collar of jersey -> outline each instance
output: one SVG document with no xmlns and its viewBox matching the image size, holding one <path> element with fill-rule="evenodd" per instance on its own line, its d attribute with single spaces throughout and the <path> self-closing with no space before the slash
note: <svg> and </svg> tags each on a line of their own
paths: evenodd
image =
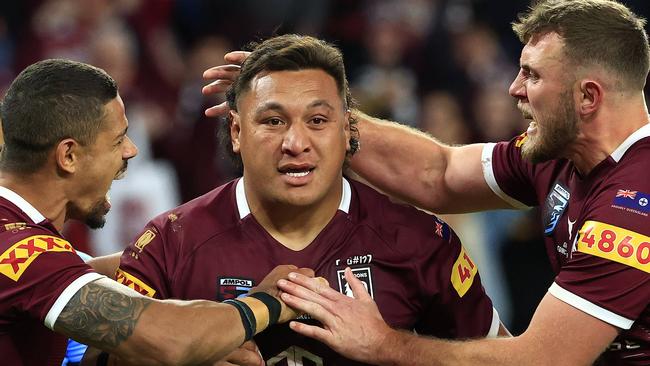
<svg viewBox="0 0 650 366">
<path fill-rule="evenodd" d="M 39 223 L 45 220 L 45 218 L 39 211 L 23 198 L 19 195 L 11 190 L 5 187 L 0 186 L 0 196 L 6 199 L 23 211 L 34 223 Z"/>
<path fill-rule="evenodd" d="M 250 209 L 245 195 L 244 184 L 244 179 L 243 177 L 239 179 L 236 185 L 236 201 L 240 220 L 250 214 Z M 344 178 L 342 178 L 342 194 L 341 201 L 339 205 L 338 209 L 348 214 L 349 210 L 351 201 L 351 188 L 349 182 Z"/>
<path fill-rule="evenodd" d="M 650 136 L 650 124 L 646 124 L 633 133 L 629 136 L 627 138 L 622 144 L 617 147 L 611 155 L 610 155 L 614 161 L 618 163 L 628 149 L 635 143 L 641 139 Z"/>
</svg>

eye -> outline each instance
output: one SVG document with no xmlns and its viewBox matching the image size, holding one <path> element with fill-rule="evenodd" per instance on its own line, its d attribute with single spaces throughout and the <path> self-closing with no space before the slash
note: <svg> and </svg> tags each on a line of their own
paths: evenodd
<svg viewBox="0 0 650 366">
<path fill-rule="evenodd" d="M 283 122 L 281 119 L 277 118 L 270 118 L 266 120 L 265 123 L 272 126 L 278 126 L 284 123 Z"/>
<path fill-rule="evenodd" d="M 535 73 L 529 70 L 525 69 L 523 70 L 522 71 L 522 75 L 525 80 L 537 81 L 539 78 L 539 76 Z"/>
<path fill-rule="evenodd" d="M 315 125 L 319 125 L 323 124 L 328 121 L 324 118 L 320 117 L 313 117 L 310 121 L 311 124 Z"/>
</svg>

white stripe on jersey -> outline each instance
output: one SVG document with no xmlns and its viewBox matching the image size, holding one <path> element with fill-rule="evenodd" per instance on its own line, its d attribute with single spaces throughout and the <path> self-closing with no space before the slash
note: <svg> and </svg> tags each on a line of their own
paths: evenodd
<svg viewBox="0 0 650 366">
<path fill-rule="evenodd" d="M 554 282 L 549 289 L 548 292 L 555 297 L 564 302 L 598 319 L 622 329 L 630 329 L 635 320 L 631 320 L 612 312 L 597 305 L 561 287 Z"/>
<path fill-rule="evenodd" d="M 530 207 L 506 194 L 498 185 L 493 169 L 492 161 L 493 151 L 496 144 L 494 143 L 486 143 L 483 148 L 482 153 L 481 161 L 485 180 L 493 192 L 503 200 L 514 208 L 519 209 L 529 209 Z"/>
</svg>

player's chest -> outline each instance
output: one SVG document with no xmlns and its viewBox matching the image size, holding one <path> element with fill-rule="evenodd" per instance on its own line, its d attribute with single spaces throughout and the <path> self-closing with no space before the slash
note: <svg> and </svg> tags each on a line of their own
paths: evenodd
<svg viewBox="0 0 650 366">
<path fill-rule="evenodd" d="M 260 283 L 269 272 L 278 265 L 289 264 L 313 269 L 317 275 L 326 279 L 332 288 L 348 296 L 352 296 L 352 292 L 344 276 L 344 269 L 349 266 L 356 277 L 361 280 L 369 294 L 375 299 L 384 317 L 391 325 L 403 328 L 412 327 L 416 320 L 418 312 L 422 310 L 424 294 L 417 284 L 418 278 L 411 265 L 412 258 L 401 258 L 392 251 L 378 237 L 358 231 L 353 233 L 343 241 L 335 243 L 311 243 L 318 246 L 297 252 L 275 246 L 271 243 L 260 245 L 251 241 L 231 246 L 225 245 L 205 245 L 190 258 L 176 274 L 172 287 L 173 297 L 192 299 L 198 298 L 221 301 L 241 296 Z"/>
</svg>

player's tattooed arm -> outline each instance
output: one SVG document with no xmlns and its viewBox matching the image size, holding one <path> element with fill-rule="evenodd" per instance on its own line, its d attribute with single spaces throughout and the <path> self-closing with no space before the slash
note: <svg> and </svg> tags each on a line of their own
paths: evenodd
<svg viewBox="0 0 650 366">
<path fill-rule="evenodd" d="M 132 289 L 106 278 L 101 278 L 82 287 L 70 300 L 59 315 L 54 326 L 54 330 L 94 347 L 107 351 L 121 360 L 127 360 L 134 365 L 181 365 L 214 364 L 241 345 L 245 340 L 245 326 L 241 315 L 236 306 L 204 300 L 181 301 L 177 300 L 159 300 L 146 298 Z M 266 281 L 268 286 L 262 290 L 275 296 L 278 290 L 275 284 L 278 279 L 287 277 L 290 271 L 312 276 L 314 271 L 288 266 L 280 266 L 272 271 L 273 277 Z M 279 319 L 289 318 L 293 311 L 284 306 Z"/>
<path fill-rule="evenodd" d="M 109 352 L 111 359 L 128 360 L 130 365 L 181 365 L 212 364 L 222 358 L 235 349 L 244 341 L 244 329 L 239 311 L 234 306 L 203 300 L 186 301 L 150 299 L 121 284 L 106 278 L 102 278 L 85 285 L 72 297 L 59 315 L 54 325 L 54 330 L 90 346 Z M 228 329 L 228 332 L 215 331 L 215 329 Z"/>
<path fill-rule="evenodd" d="M 135 297 L 122 291 L 120 287 L 106 286 L 106 281 L 100 280 L 86 284 L 72 297 L 59 316 L 55 324 L 55 331 L 63 333 L 81 342 L 94 345 L 107 350 L 114 349 L 131 336 L 142 312 L 151 304 L 152 300 L 141 296 Z"/>
</svg>

